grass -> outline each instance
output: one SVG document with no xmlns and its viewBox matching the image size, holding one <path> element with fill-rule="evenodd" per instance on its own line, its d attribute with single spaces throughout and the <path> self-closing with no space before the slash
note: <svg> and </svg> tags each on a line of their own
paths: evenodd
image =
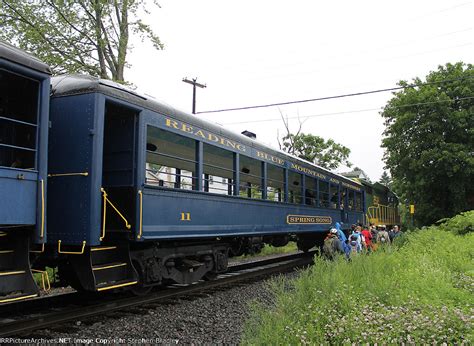
<svg viewBox="0 0 474 346">
<path fill-rule="evenodd" d="M 254 254 L 249 254 L 236 257 L 232 258 L 235 259 L 244 259 L 263 256 L 288 253 L 298 251 L 296 243 L 291 241 L 287 245 L 280 247 L 276 247 L 266 244 L 265 245 L 261 251 L 261 252 Z"/>
<path fill-rule="evenodd" d="M 253 303 L 250 319 L 246 323 L 243 338 L 243 344 L 286 344 L 417 343 L 468 343 L 474 341 L 472 326 L 474 317 L 474 231 L 474 210 L 452 219 L 439 226 L 433 226 L 406 235 L 394 246 L 384 248 L 370 255 L 358 255 L 348 262 L 341 258 L 332 262 L 317 258 L 314 266 L 302 272 L 298 279 L 291 281 L 280 279 L 273 281 L 271 288 L 275 294 L 276 304 L 272 309 Z"/>
<path fill-rule="evenodd" d="M 282 254 L 292 252 L 294 252 L 298 250 L 295 242 L 290 242 L 286 245 L 281 247 L 275 247 L 266 244 L 262 250 L 259 255 L 263 256 L 275 254 Z"/>
</svg>

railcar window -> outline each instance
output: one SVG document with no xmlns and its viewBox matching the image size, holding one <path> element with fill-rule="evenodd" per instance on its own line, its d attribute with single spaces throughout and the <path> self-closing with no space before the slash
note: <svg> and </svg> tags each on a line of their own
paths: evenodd
<svg viewBox="0 0 474 346">
<path fill-rule="evenodd" d="M 350 210 L 354 210 L 354 191 L 350 190 L 348 192 L 348 209 Z"/>
<path fill-rule="evenodd" d="M 359 192 L 355 192 L 355 210 L 358 211 L 362 211 L 362 194 Z"/>
<path fill-rule="evenodd" d="M 262 162 L 243 155 L 240 155 L 240 188 L 239 195 L 244 197 L 253 198 L 257 199 L 262 198 Z"/>
<path fill-rule="evenodd" d="M 305 176 L 305 204 L 308 205 L 316 206 L 317 204 L 317 188 L 316 183 L 317 185 L 317 181 L 314 177 Z"/>
<path fill-rule="evenodd" d="M 234 172 L 233 163 L 233 153 L 215 146 L 204 143 L 203 146 L 203 170 L 204 176 L 203 181 L 204 191 L 218 194 L 231 195 L 233 194 L 233 176 Z"/>
<path fill-rule="evenodd" d="M 272 164 L 267 164 L 267 199 L 280 202 L 284 202 L 284 193 L 285 189 L 284 182 L 284 168 L 279 167 Z"/>
<path fill-rule="evenodd" d="M 338 207 L 338 202 L 339 194 L 338 185 L 332 184 L 330 184 L 330 203 L 329 207 L 333 209 L 339 208 Z"/>
<path fill-rule="evenodd" d="M 37 134 L 38 122 L 38 112 L 39 82 L 4 70 L 0 68 L 0 166 L 27 169 L 36 169 Z"/>
<path fill-rule="evenodd" d="M 344 209 L 347 205 L 346 199 L 347 193 L 347 189 L 345 188 L 341 188 L 340 205 L 340 209 Z"/>
<path fill-rule="evenodd" d="M 289 171 L 288 188 L 288 194 L 289 192 L 288 201 L 290 203 L 300 204 L 302 201 L 302 194 L 301 179 L 302 175 L 298 173 L 291 171 Z"/>
<path fill-rule="evenodd" d="M 318 180 L 319 186 L 319 206 L 323 208 L 328 208 L 329 206 L 329 183 L 321 180 Z"/>
<path fill-rule="evenodd" d="M 156 128 L 148 125 L 147 131 L 146 166 L 146 182 L 148 185 L 190 190 L 194 188 L 196 180 L 195 174 L 196 160 L 196 141 L 192 139 Z"/>
</svg>

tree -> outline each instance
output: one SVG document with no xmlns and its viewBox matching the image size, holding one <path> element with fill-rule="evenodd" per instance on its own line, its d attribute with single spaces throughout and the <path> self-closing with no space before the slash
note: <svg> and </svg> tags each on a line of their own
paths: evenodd
<svg viewBox="0 0 474 346">
<path fill-rule="evenodd" d="M 348 160 L 350 149 L 338 143 L 331 139 L 325 140 L 324 138 L 310 134 L 301 133 L 303 123 L 300 122 L 298 130 L 296 134 L 291 133 L 287 119 L 281 114 L 287 133 L 287 134 L 280 139 L 278 136 L 278 142 L 281 150 L 318 165 L 327 169 L 335 169 L 343 164 L 351 168 L 352 164 Z"/>
<path fill-rule="evenodd" d="M 145 6 L 145 0 L 54 0 L 32 1 L 0 0 L 0 38 L 34 54 L 49 65 L 55 74 L 70 73 L 84 73 L 124 83 L 124 69 L 127 65 L 127 53 L 130 48 L 129 41 L 130 33 L 139 35 L 142 40 L 149 39 L 156 49 L 163 49 L 162 44 L 149 25 L 145 24 L 137 15 L 142 11 L 148 13 Z"/>
<path fill-rule="evenodd" d="M 416 77 L 410 86 L 405 80 L 399 83 L 405 89 L 396 93 L 384 108 L 381 114 L 385 121 L 385 129 L 381 147 L 385 148 L 384 160 L 392 176 L 394 189 L 401 198 L 410 204 L 415 204 L 415 215 L 418 225 L 426 225 L 446 217 L 450 217 L 462 211 L 474 208 L 472 201 L 474 194 L 474 71 L 471 64 L 457 63 L 438 67 L 437 71 L 430 72 L 426 77 L 426 83 Z"/>
<path fill-rule="evenodd" d="M 379 183 L 389 188 L 391 188 L 392 182 L 392 180 L 388 173 L 385 171 L 384 171 L 379 181 Z"/>
</svg>

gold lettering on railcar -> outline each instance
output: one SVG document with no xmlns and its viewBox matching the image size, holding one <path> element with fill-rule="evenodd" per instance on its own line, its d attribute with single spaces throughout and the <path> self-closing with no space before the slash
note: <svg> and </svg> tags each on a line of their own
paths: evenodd
<svg viewBox="0 0 474 346">
<path fill-rule="evenodd" d="M 280 165 L 284 165 L 286 161 L 278 157 L 260 151 L 256 151 L 257 157 L 261 158 L 272 163 Z"/>
<path fill-rule="evenodd" d="M 329 216 L 321 216 L 301 215 L 287 215 L 287 224 L 332 224 L 332 218 Z"/>
<path fill-rule="evenodd" d="M 309 175 L 323 179 L 326 179 L 326 176 L 316 171 L 299 165 L 294 163 L 291 163 L 291 168 L 298 171 L 306 174 Z"/>
<path fill-rule="evenodd" d="M 165 124 L 167 127 L 175 129 L 185 133 L 191 134 L 196 137 L 199 137 L 208 141 L 218 143 L 224 146 L 239 150 L 239 151 L 246 152 L 247 148 L 242 144 L 228 139 L 207 131 L 197 128 L 185 123 L 175 120 L 169 118 L 165 118 Z"/>
<path fill-rule="evenodd" d="M 354 185 L 349 184 L 344 182 L 342 182 L 342 185 L 345 187 L 350 188 L 357 191 L 361 191 L 361 188 Z"/>
<path fill-rule="evenodd" d="M 191 221 L 191 214 L 188 212 L 181 212 L 181 216 L 180 221 Z"/>
</svg>

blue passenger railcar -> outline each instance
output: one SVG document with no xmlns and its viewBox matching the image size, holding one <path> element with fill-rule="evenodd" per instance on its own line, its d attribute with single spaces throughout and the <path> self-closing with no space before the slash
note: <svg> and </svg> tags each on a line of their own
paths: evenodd
<svg viewBox="0 0 474 346">
<path fill-rule="evenodd" d="M 355 223 L 364 219 L 365 201 L 364 192 L 360 184 L 285 153 L 262 145 L 247 137 L 233 133 L 134 92 L 114 83 L 84 76 L 68 76 L 54 78 L 51 105 L 49 215 L 62 215 L 49 220 L 48 242 L 57 246 L 60 253 L 65 253 L 62 266 L 73 265 L 76 271 L 62 270 L 63 277 L 84 289 L 97 290 L 131 286 L 141 290 L 168 280 L 185 283 L 205 276 L 210 277 L 226 269 L 228 256 L 242 253 L 265 242 L 283 246 L 291 236 L 297 238 L 299 247 L 305 250 L 321 243 L 328 228 L 336 222 Z"/>
<path fill-rule="evenodd" d="M 37 288 L 30 272 L 29 251 L 43 251 L 46 239 L 46 195 L 48 122 L 50 79 L 50 69 L 46 64 L 20 50 L 0 41 L 0 244 L 0 302 L 7 302 L 37 295 Z"/>
</svg>

